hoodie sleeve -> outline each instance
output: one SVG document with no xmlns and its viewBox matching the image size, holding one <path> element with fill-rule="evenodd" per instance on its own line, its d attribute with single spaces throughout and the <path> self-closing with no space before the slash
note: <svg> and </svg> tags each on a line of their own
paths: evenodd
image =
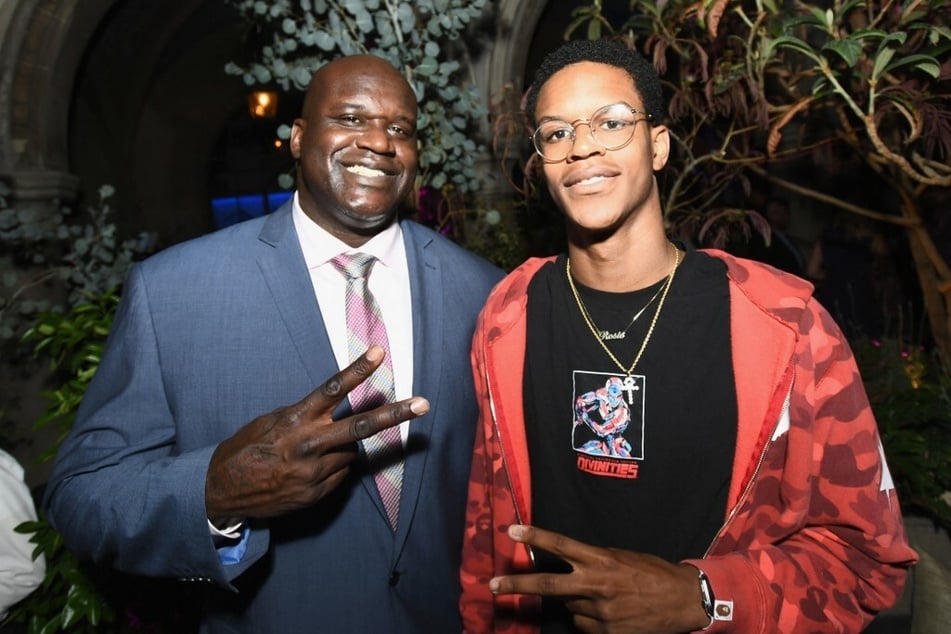
<svg viewBox="0 0 951 634">
<path fill-rule="evenodd" d="M 907 542 L 900 509 L 875 422 L 856 363 L 842 333 L 827 312 L 812 299 L 801 314 L 789 406 L 782 411 L 732 515 L 706 558 L 688 561 L 708 574 L 717 602 L 717 619 L 708 632 L 861 632 L 878 612 L 895 604 L 902 591 L 908 569 L 918 558 Z"/>
<path fill-rule="evenodd" d="M 515 595 L 493 596 L 488 589 L 488 582 L 493 576 L 532 569 L 530 550 L 506 537 L 507 526 L 520 521 L 530 522 L 531 485 L 528 479 L 528 450 L 525 442 L 522 391 L 526 326 L 527 287 L 532 276 L 548 259 L 533 258 L 522 264 L 494 289 L 480 315 L 473 339 L 471 362 L 479 409 L 479 423 L 474 443 L 461 570 L 462 594 L 460 604 L 465 631 L 474 634 L 502 631 L 513 634 L 538 630 L 524 615 L 537 612 L 539 602 L 535 596 Z"/>
<path fill-rule="evenodd" d="M 493 574 L 494 526 L 492 515 L 492 462 L 486 453 L 491 434 L 490 408 L 484 365 L 484 333 L 485 311 L 478 320 L 473 340 L 471 362 L 480 415 L 475 437 L 469 486 L 462 560 L 460 575 L 462 588 L 460 607 L 465 632 L 477 633 L 493 631 L 493 598 L 488 589 L 488 583 Z"/>
</svg>

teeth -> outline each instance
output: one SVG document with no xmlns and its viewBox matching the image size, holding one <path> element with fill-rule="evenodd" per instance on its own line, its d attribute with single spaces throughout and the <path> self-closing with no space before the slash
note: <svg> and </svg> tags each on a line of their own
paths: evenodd
<svg viewBox="0 0 951 634">
<path fill-rule="evenodd" d="M 361 165 L 354 165 L 346 168 L 349 172 L 364 176 L 373 177 L 383 176 L 386 175 L 382 171 L 365 167 Z"/>
<path fill-rule="evenodd" d="M 604 179 L 604 177 L 599 176 L 595 176 L 578 181 L 577 185 L 584 185 L 593 183 Z"/>
</svg>

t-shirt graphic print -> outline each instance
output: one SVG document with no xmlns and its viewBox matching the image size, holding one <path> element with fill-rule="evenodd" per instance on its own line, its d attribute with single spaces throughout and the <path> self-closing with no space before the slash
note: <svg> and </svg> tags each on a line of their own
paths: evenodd
<svg viewBox="0 0 951 634">
<path fill-rule="evenodd" d="M 644 401 L 646 378 L 642 375 L 623 375 L 575 370 L 573 374 L 573 417 L 571 434 L 572 446 L 577 455 L 577 469 L 596 475 L 630 479 L 638 478 L 639 461 L 644 460 Z"/>
</svg>

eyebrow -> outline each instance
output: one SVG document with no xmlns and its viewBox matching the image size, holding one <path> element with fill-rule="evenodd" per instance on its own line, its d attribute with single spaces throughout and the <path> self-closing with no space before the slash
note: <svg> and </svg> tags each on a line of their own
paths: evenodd
<svg viewBox="0 0 951 634">
<path fill-rule="evenodd" d="M 330 105 L 330 110 L 352 110 L 364 113 L 370 110 L 366 105 L 348 102 L 338 102 Z M 418 118 L 415 116 L 410 116 L 403 114 L 401 114 L 395 117 L 395 121 L 409 124 L 415 128 L 417 124 Z M 377 118 L 385 118 L 383 117 L 374 117 Z"/>
<path fill-rule="evenodd" d="M 650 115 L 650 114 L 640 107 L 631 105 L 626 101 L 618 101 L 605 104 L 602 106 L 589 113 L 589 117 L 600 109 L 610 106 L 617 105 L 622 105 L 635 110 L 640 114 Z M 539 125 L 545 122 L 552 121 L 562 121 L 568 123 L 579 120 L 579 118 L 571 119 L 562 115 L 549 115 L 547 116 L 541 117 L 536 120 L 536 125 Z M 581 117 L 580 119 L 585 119 L 585 117 Z"/>
</svg>

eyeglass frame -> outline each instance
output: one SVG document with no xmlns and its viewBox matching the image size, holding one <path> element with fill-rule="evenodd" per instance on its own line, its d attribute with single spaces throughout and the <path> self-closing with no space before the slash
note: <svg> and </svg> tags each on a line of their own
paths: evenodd
<svg viewBox="0 0 951 634">
<path fill-rule="evenodd" d="M 654 120 L 653 114 L 639 110 L 622 101 L 609 104 L 599 107 L 587 118 L 579 118 L 570 123 L 556 118 L 547 120 L 537 126 L 529 138 L 536 153 L 546 162 L 556 163 L 567 159 L 577 139 L 577 127 L 586 124 L 589 128 L 589 134 L 596 144 L 608 152 L 620 149 L 628 144 L 633 138 L 636 131 L 636 122 L 643 120 L 650 122 Z M 630 138 L 624 142 L 610 148 L 599 141 L 590 123 L 600 111 L 608 109 L 622 104 L 634 115 L 644 115 L 644 119 L 634 119 Z M 571 129 L 570 144 L 565 155 L 558 159 L 547 158 L 540 150 L 536 141 L 537 134 L 542 126 L 553 121 L 561 121 Z"/>
</svg>

